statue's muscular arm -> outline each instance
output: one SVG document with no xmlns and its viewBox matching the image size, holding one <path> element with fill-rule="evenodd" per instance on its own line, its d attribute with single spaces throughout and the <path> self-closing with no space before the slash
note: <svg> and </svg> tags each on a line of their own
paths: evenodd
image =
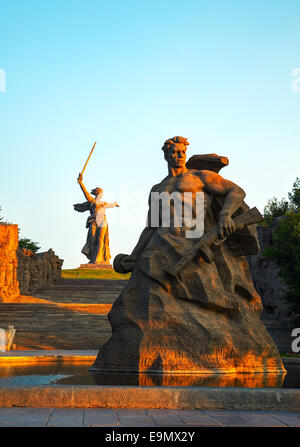
<svg viewBox="0 0 300 447">
<path fill-rule="evenodd" d="M 204 189 L 210 194 L 217 196 L 225 196 L 225 201 L 220 213 L 218 225 L 220 237 L 228 236 L 235 231 L 235 227 L 234 222 L 231 217 L 241 204 L 246 195 L 243 189 L 231 181 L 225 179 L 218 174 L 211 171 L 202 170 L 197 174 L 201 179 L 204 185 Z"/>
</svg>

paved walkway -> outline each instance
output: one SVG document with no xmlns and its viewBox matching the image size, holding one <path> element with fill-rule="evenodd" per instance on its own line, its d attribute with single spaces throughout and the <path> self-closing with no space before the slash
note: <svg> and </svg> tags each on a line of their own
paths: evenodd
<svg viewBox="0 0 300 447">
<path fill-rule="evenodd" d="M 190 410 L 169 410 L 151 409 L 147 410 L 107 409 L 77 409 L 23 408 L 2 408 L 0 410 L 0 427 L 117 427 L 183 427 L 187 428 L 192 427 L 300 427 L 300 412 L 282 412 L 274 411 L 270 412 L 250 411 L 238 411 L 220 410 L 216 411 Z"/>
</svg>

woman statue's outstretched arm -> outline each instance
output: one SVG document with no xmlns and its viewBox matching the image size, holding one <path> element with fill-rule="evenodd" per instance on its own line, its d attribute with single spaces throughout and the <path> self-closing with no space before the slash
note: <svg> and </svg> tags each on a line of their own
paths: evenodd
<svg viewBox="0 0 300 447">
<path fill-rule="evenodd" d="M 120 206 L 116 203 L 118 202 L 108 203 L 106 201 L 105 206 L 105 208 L 109 208 L 118 207 Z"/>
<path fill-rule="evenodd" d="M 92 196 L 90 195 L 83 183 L 82 178 L 83 178 L 81 173 L 80 173 L 77 180 L 87 200 L 90 202 L 93 200 Z"/>
</svg>

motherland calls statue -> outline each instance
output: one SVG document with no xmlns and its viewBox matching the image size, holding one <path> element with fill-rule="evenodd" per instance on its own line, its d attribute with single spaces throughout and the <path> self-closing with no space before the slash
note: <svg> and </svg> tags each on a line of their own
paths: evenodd
<svg viewBox="0 0 300 447">
<path fill-rule="evenodd" d="M 221 177 L 217 172 L 229 162 L 226 158 L 211 154 L 193 156 L 186 165 L 186 149 L 189 144 L 186 138 L 175 137 L 166 141 L 162 148 L 168 165 L 168 176 L 152 188 L 149 199 L 148 225 L 143 231 L 136 246 L 130 255 L 119 254 L 114 261 L 115 270 L 122 273 L 133 272 L 130 278 L 108 315 L 112 330 L 112 336 L 100 349 L 91 371 L 183 373 L 285 373 L 278 350 L 260 319 L 262 308 L 261 300 L 253 285 L 245 255 L 256 254 L 260 249 L 253 221 L 246 225 L 244 216 L 252 213 L 244 201 L 245 193 L 239 186 Z M 196 220 L 180 219 L 189 207 Z M 169 221 L 166 217 L 165 208 L 168 203 L 170 212 Z M 201 214 L 203 218 L 204 237 L 201 237 Z M 199 243 L 206 237 L 206 243 L 199 248 Z M 164 199 L 159 201 L 158 217 L 156 198 Z M 167 201 L 165 197 L 173 195 L 172 200 Z M 196 255 L 194 249 L 197 243 L 198 250 Z"/>
<path fill-rule="evenodd" d="M 88 231 L 86 243 L 81 252 L 86 255 L 89 260 L 89 263 L 94 264 L 108 264 L 111 257 L 109 246 L 109 239 L 108 226 L 105 211 L 106 208 L 111 208 L 120 206 L 116 202 L 108 203 L 101 200 L 103 196 L 103 190 L 98 187 L 92 190 L 91 192 L 95 197 L 94 199 L 87 190 L 82 180 L 82 175 L 79 173 L 78 182 L 87 200 L 88 201 L 81 204 L 75 204 L 74 209 L 79 212 L 90 211 L 90 215 L 87 220 L 86 225 Z"/>
<path fill-rule="evenodd" d="M 92 148 L 84 166 L 77 180 L 87 201 L 83 203 L 73 205 L 76 211 L 81 212 L 90 211 L 90 215 L 87 220 L 86 224 L 86 228 L 88 228 L 87 240 L 81 252 L 86 255 L 89 260 L 89 265 L 97 265 L 98 268 L 111 266 L 109 261 L 111 257 L 109 246 L 109 239 L 108 226 L 105 213 L 106 208 L 120 207 L 116 202 L 108 203 L 101 200 L 103 196 L 103 190 L 99 187 L 92 190 L 90 195 L 83 183 L 83 174 L 93 152 L 97 142 L 95 142 Z M 81 266 L 85 267 L 88 265 L 83 265 Z M 95 196 L 94 199 L 91 194 Z"/>
</svg>

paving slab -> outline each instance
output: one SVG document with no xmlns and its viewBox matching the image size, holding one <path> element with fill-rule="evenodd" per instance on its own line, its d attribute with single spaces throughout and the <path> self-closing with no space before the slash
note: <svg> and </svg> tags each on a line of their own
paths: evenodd
<svg viewBox="0 0 300 447">
<path fill-rule="evenodd" d="M 117 417 L 118 413 L 117 410 L 112 408 L 88 408 L 84 410 L 85 414 L 86 417 L 88 415 L 93 416 L 112 416 L 116 415 Z M 143 411 L 142 409 L 141 411 Z"/>
<path fill-rule="evenodd" d="M 186 425 L 209 426 L 222 426 L 216 419 L 211 417 L 206 414 L 201 410 L 180 410 L 158 409 L 147 409 L 148 414 L 152 416 L 156 420 L 162 420 L 168 424 L 173 421 L 173 418 L 177 416 L 180 420 L 181 425 Z M 166 420 L 170 417 L 170 421 Z"/>
<path fill-rule="evenodd" d="M 196 410 L 192 411 L 186 410 L 181 410 L 183 411 L 178 411 L 177 414 L 184 423 L 188 425 L 207 426 L 222 426 L 222 423 L 214 417 L 211 416 L 207 414 L 203 411 Z"/>
<path fill-rule="evenodd" d="M 124 416 L 130 417 L 134 417 L 143 415 L 146 416 L 148 415 L 148 411 L 145 409 L 136 410 L 134 409 L 117 409 L 117 413 L 119 417 Z"/>
<path fill-rule="evenodd" d="M 83 420 L 84 425 L 91 426 L 118 426 L 120 423 L 116 410 L 112 409 L 85 409 L 84 412 L 84 422 Z"/>
<path fill-rule="evenodd" d="M 157 425 L 154 419 L 150 416 L 141 415 L 139 416 L 134 416 L 136 417 L 130 416 L 120 416 L 120 426 L 123 427 L 153 427 L 157 426 Z"/>
<path fill-rule="evenodd" d="M 176 414 L 173 415 L 169 414 L 167 415 L 151 415 L 153 418 L 157 426 L 163 427 L 174 426 L 184 426 L 185 424 L 183 420 Z"/>
<path fill-rule="evenodd" d="M 213 417 L 220 425 L 225 426 L 229 426 L 231 427 L 236 426 L 240 426 L 244 425 L 246 421 L 241 417 L 233 414 L 229 414 L 223 415 L 225 414 L 220 415 L 216 415 L 212 416 L 209 412 L 208 415 Z"/>
<path fill-rule="evenodd" d="M 288 414 L 282 413 L 278 413 L 280 414 L 274 414 L 273 417 L 277 419 L 287 425 L 287 426 L 300 427 L 300 413 L 297 414 L 293 413 L 286 413 Z"/>
<path fill-rule="evenodd" d="M 224 411 L 205 411 L 205 413 L 214 418 L 225 426 L 249 426 L 247 427 L 255 426 L 266 427 L 287 426 L 284 422 L 275 417 L 274 413 L 270 412 L 263 412 L 235 411 Z"/>
<path fill-rule="evenodd" d="M 45 426 L 49 418 L 51 413 L 51 409 L 45 408 L 0 408 L 0 427 L 24 426 L 33 427 L 40 427 Z"/>
<path fill-rule="evenodd" d="M 84 410 L 82 409 L 54 409 L 49 418 L 47 424 L 48 427 L 58 426 L 63 427 L 68 426 L 72 427 L 73 426 L 82 426 L 83 424 L 84 414 Z"/>
</svg>

